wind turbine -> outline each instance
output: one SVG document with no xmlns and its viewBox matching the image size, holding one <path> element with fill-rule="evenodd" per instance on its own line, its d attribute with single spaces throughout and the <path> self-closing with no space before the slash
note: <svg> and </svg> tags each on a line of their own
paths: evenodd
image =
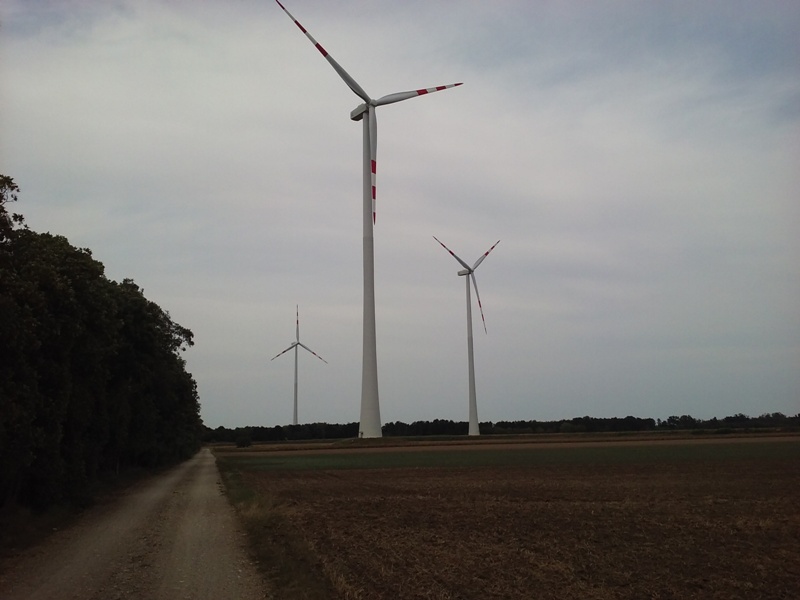
<svg viewBox="0 0 800 600">
<path fill-rule="evenodd" d="M 271 361 L 292 349 L 294 349 L 294 400 L 293 421 L 293 425 L 298 425 L 298 347 L 301 347 L 309 352 L 327 364 L 329 364 L 324 359 L 308 347 L 299 341 L 299 307 L 296 305 L 296 341 L 292 343 L 289 347 L 271 359 Z"/>
<path fill-rule="evenodd" d="M 472 268 L 434 236 L 435 240 L 465 268 L 456 273 L 460 276 L 465 276 L 466 288 L 467 330 L 468 358 L 469 417 L 469 435 L 479 435 L 479 424 L 477 412 L 477 406 L 475 384 L 472 320 L 470 286 L 470 279 L 472 280 L 485 331 L 486 333 L 486 325 L 474 272 L 477 268 L 495 247 L 499 244 L 500 239 L 474 263 Z"/>
<path fill-rule="evenodd" d="M 374 248 L 373 227 L 376 221 L 376 164 L 377 134 L 376 107 L 397 102 L 462 85 L 461 83 L 390 94 L 374 100 L 365 91 L 286 9 L 280 1 L 276 0 L 279 5 L 330 64 L 340 77 L 363 102 L 349 114 L 352 121 L 362 121 L 363 139 L 363 274 L 364 282 L 363 305 L 362 370 L 362 388 L 359 437 L 381 437 L 381 425 L 378 386 L 375 312 L 374 270 Z"/>
</svg>

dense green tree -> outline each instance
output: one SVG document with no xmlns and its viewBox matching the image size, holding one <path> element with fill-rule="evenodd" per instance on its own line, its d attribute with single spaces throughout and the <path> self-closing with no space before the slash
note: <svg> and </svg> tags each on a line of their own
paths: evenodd
<svg viewBox="0 0 800 600">
<path fill-rule="evenodd" d="M 7 244 L 13 236 L 13 232 L 15 227 L 24 225 L 24 220 L 22 216 L 18 214 L 8 212 L 8 205 L 13 202 L 17 202 L 18 196 L 19 188 L 12 178 L 8 176 L 0 174 L 0 246 Z"/>
<path fill-rule="evenodd" d="M 172 321 L 168 313 L 146 298 L 131 279 L 118 284 L 106 278 L 103 265 L 86 249 L 74 248 L 63 236 L 36 233 L 25 227 L 21 216 L 8 214 L 7 206 L 19 191 L 12 179 L 0 175 L 0 421 L 0 503 L 17 502 L 39 508 L 60 500 L 82 500 L 93 482 L 105 472 L 117 472 L 121 467 L 162 465 L 188 457 L 199 447 L 201 425 L 196 385 L 180 353 L 192 344 L 192 332 Z"/>
</svg>

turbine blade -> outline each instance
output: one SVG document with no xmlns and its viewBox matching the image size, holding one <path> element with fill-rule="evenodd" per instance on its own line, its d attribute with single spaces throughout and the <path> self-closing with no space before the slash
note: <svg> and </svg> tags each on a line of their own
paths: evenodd
<svg viewBox="0 0 800 600">
<path fill-rule="evenodd" d="M 376 222 L 376 177 L 377 167 L 376 163 L 377 147 L 377 123 L 375 107 L 370 104 L 368 107 L 369 131 L 370 137 L 370 153 L 371 175 L 372 208 L 373 222 L 373 226 Z"/>
<path fill-rule="evenodd" d="M 488 334 L 486 327 L 485 319 L 479 294 L 475 276 L 474 273 L 470 273 L 469 277 L 471 277 L 477 300 L 482 319 L 485 332 Z"/>
<path fill-rule="evenodd" d="M 500 242 L 500 240 L 498 240 L 491 248 L 482 255 L 479 258 L 475 263 L 472 268 L 472 270 L 475 270 L 483 261 L 489 254 Z"/>
<path fill-rule="evenodd" d="M 289 17 L 306 36 L 331 65 L 345 83 L 349 86 L 352 91 L 366 102 L 369 103 L 370 99 L 368 95 L 365 91 L 313 37 L 294 17 L 284 6 L 279 0 L 275 0 L 278 4 Z"/>
<path fill-rule="evenodd" d="M 327 364 L 329 364 L 322 357 L 318 355 L 312 350 L 303 344 L 298 342 L 298 345 L 308 351 L 316 357 L 318 358 Z"/>
<path fill-rule="evenodd" d="M 439 86 L 432 88 L 420 89 L 412 91 L 400 92 L 387 95 L 382 97 L 375 101 L 375 105 L 378 106 L 389 104 L 443 90 L 463 85 L 463 83 L 456 83 L 454 84 Z"/>
<path fill-rule="evenodd" d="M 445 245 L 437 238 L 433 236 L 436 241 L 448 252 L 467 270 L 471 271 L 471 268 L 459 257 Z"/>
<path fill-rule="evenodd" d="M 299 343 L 299 307 L 300 306 L 296 305 L 296 339 Z"/>
<path fill-rule="evenodd" d="M 287 348 L 283 351 L 278 354 L 270 360 L 273 360 L 277 358 L 283 354 L 294 348 L 298 345 L 298 342 L 294 342 L 296 343 L 293 343 Z"/>
</svg>

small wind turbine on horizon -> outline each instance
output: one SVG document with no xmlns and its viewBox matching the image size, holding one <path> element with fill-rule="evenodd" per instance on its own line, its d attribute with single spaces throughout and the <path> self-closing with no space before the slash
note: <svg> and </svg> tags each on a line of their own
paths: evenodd
<svg viewBox="0 0 800 600">
<path fill-rule="evenodd" d="M 433 236 L 438 243 L 464 267 L 457 274 L 465 277 L 466 287 L 467 327 L 468 361 L 469 416 L 469 425 L 468 434 L 471 436 L 480 434 L 479 429 L 475 383 L 472 318 L 470 284 L 470 279 L 474 288 L 484 328 L 486 334 L 486 325 L 474 272 L 490 253 L 500 242 L 500 239 L 487 251 L 479 257 L 471 267 L 459 257 L 437 238 Z"/>
<path fill-rule="evenodd" d="M 277 358 L 290 350 L 294 349 L 294 397 L 293 420 L 293 425 L 298 425 L 298 347 L 301 347 L 306 350 L 319 359 L 328 364 L 324 359 L 308 347 L 299 341 L 299 306 L 296 306 L 296 341 L 292 343 L 289 347 L 272 358 L 271 361 Z"/>
<path fill-rule="evenodd" d="M 373 230 L 376 220 L 376 169 L 377 132 L 376 107 L 397 102 L 462 85 L 459 83 L 390 94 L 373 100 L 366 92 L 310 34 L 289 12 L 280 1 L 276 0 L 279 5 L 330 64 L 340 77 L 363 102 L 349 114 L 352 121 L 362 121 L 363 141 L 363 217 L 363 272 L 364 284 L 363 303 L 362 388 L 359 437 L 382 437 L 378 387 L 375 309 L 374 270 L 374 245 Z"/>
</svg>

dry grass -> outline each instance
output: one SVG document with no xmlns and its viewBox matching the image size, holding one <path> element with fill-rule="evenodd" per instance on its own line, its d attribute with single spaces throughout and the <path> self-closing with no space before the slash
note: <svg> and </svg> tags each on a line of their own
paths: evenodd
<svg viewBox="0 0 800 600">
<path fill-rule="evenodd" d="M 319 469 L 299 456 L 277 464 L 233 459 L 228 465 L 241 469 L 242 484 L 271 505 L 270 512 L 280 518 L 281 543 L 306 555 L 305 566 L 327 582 L 327 597 L 347 599 L 630 598 L 800 598 L 800 437 L 793 442 L 750 444 L 734 448 L 735 440 L 696 452 L 687 446 L 649 456 L 635 445 L 607 454 L 591 451 L 565 458 L 572 449 L 537 449 L 552 455 L 499 453 L 486 466 L 438 466 L 435 456 L 425 466 L 405 467 L 395 459 L 393 468 L 374 468 L 374 454 L 362 469 L 357 461 L 342 468 Z M 476 460 L 485 451 L 468 452 Z"/>
</svg>

